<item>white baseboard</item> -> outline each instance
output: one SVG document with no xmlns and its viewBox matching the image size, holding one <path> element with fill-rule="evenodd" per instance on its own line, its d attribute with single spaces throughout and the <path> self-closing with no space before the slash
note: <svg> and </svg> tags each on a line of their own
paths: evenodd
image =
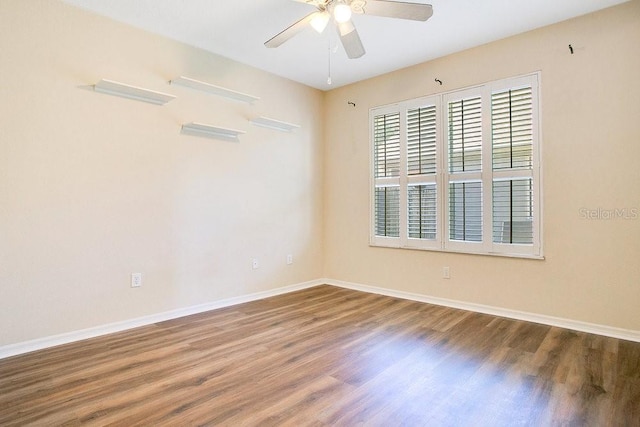
<svg viewBox="0 0 640 427">
<path fill-rule="evenodd" d="M 195 314 L 288 293 L 325 284 L 360 291 L 454 308 L 564 328 L 572 330 L 632 341 L 640 342 L 640 331 L 631 330 L 520 311 L 453 300 L 394 290 L 373 286 L 325 278 L 251 294 L 226 299 L 114 323 L 10 345 L 0 346 L 0 359 L 117 332 Z"/>
<path fill-rule="evenodd" d="M 283 287 L 275 289 L 226 299 L 174 310 L 109 324 L 38 339 L 4 346 L 0 346 L 0 359 L 60 345 L 109 334 L 173 319 L 248 302 L 288 293 L 320 285 L 324 283 L 321 279 Z"/>
<path fill-rule="evenodd" d="M 324 279 L 320 282 L 339 287 L 421 302 L 454 308 L 536 323 L 605 336 L 631 341 L 640 342 L 640 331 L 625 329 L 561 318 L 514 310 L 441 298 L 434 297 L 360 284 L 330 279 Z"/>
</svg>

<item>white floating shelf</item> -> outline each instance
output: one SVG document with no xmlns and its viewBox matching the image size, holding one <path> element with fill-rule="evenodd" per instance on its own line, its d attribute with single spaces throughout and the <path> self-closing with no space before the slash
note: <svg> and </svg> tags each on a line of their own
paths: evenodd
<svg viewBox="0 0 640 427">
<path fill-rule="evenodd" d="M 117 82 L 109 80 L 103 79 L 93 86 L 94 91 L 101 93 L 117 96 L 158 105 L 163 105 L 172 100 L 175 99 L 175 96 L 168 94 L 154 91 Z"/>
<path fill-rule="evenodd" d="M 175 85 L 179 85 L 197 90 L 239 101 L 249 103 L 259 100 L 260 98 L 250 95 L 200 81 L 186 77 L 181 76 L 170 81 L 170 84 Z"/>
<path fill-rule="evenodd" d="M 265 117 L 258 117 L 250 120 L 251 123 L 257 126 L 281 131 L 286 132 L 291 132 L 296 129 L 300 128 L 300 125 L 285 122 Z"/>
<path fill-rule="evenodd" d="M 188 135 L 222 140 L 234 142 L 239 142 L 239 135 L 246 133 L 247 132 L 232 129 L 222 128 L 210 125 L 198 123 L 189 123 L 182 125 L 181 133 Z"/>
</svg>

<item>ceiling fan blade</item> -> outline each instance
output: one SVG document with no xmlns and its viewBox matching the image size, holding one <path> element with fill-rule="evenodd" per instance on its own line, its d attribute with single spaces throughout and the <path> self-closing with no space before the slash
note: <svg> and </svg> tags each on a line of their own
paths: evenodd
<svg viewBox="0 0 640 427">
<path fill-rule="evenodd" d="M 293 24 L 264 43 L 265 46 L 269 48 L 274 48 L 278 47 L 302 31 L 308 26 L 310 22 L 318 12 L 313 12 Z"/>
<path fill-rule="evenodd" d="M 351 20 L 341 23 L 337 23 L 337 28 L 343 46 L 349 58 L 354 59 L 359 58 L 365 54 L 365 50 L 357 31 Z"/>
<path fill-rule="evenodd" d="M 427 21 L 433 14 L 433 7 L 429 4 L 422 4 L 397 1 L 375 0 L 369 0 L 365 1 L 355 1 L 351 4 L 354 11 L 371 15 L 394 18 L 421 21 Z M 354 3 L 365 3 L 360 4 L 355 7 Z"/>
</svg>

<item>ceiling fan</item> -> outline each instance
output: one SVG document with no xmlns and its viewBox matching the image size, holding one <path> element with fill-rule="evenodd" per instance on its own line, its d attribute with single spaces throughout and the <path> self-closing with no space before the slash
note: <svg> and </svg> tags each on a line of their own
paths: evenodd
<svg viewBox="0 0 640 427">
<path fill-rule="evenodd" d="M 293 0 L 314 6 L 317 10 L 307 15 L 264 43 L 267 48 L 276 48 L 303 30 L 309 25 L 321 34 L 327 26 L 332 16 L 336 24 L 339 37 L 348 57 L 352 59 L 359 58 L 365 54 L 365 50 L 357 31 L 351 19 L 352 13 L 365 14 L 386 17 L 422 21 L 428 20 L 433 14 L 432 6 L 428 4 L 412 3 L 399 1 L 377 0 Z"/>
</svg>

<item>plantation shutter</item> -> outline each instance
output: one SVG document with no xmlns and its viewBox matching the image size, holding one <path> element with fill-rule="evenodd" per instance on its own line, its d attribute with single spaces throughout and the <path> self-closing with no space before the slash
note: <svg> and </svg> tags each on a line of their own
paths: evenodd
<svg viewBox="0 0 640 427">
<path fill-rule="evenodd" d="M 436 179 L 437 165 L 437 158 L 436 154 L 437 142 L 436 122 L 437 118 L 437 110 L 435 105 L 429 105 L 407 109 L 407 174 L 410 181 L 407 187 L 407 237 L 411 239 L 436 240 L 437 234 L 437 220 L 438 212 Z"/>
<path fill-rule="evenodd" d="M 436 174 L 436 106 L 428 106 L 428 107 L 409 109 L 407 115 L 407 151 L 408 175 Z"/>
<path fill-rule="evenodd" d="M 539 113 L 539 74 L 535 73 L 373 108 L 369 114 L 371 163 L 370 212 L 370 244 L 374 246 L 508 256 L 540 258 L 542 254 L 542 192 Z"/>
<path fill-rule="evenodd" d="M 493 243 L 533 245 L 533 218 L 534 214 L 533 169 L 533 108 L 531 87 L 506 89 L 491 94 L 492 161 L 494 176 L 492 194 L 492 213 Z"/>
<path fill-rule="evenodd" d="M 531 87 L 512 90 L 508 90 L 492 94 L 492 138 L 493 170 L 528 168 L 532 168 L 532 143 L 533 133 L 532 110 L 532 91 Z"/>
<path fill-rule="evenodd" d="M 533 212 L 533 200 L 532 179 L 512 179 L 508 180 L 493 181 L 493 243 L 520 244 L 533 244 L 533 231 L 532 226 Z"/>
<path fill-rule="evenodd" d="M 458 100 L 449 103 L 448 113 L 449 141 L 449 172 L 453 173 L 475 171 L 480 171 L 482 167 L 482 107 L 481 96 L 472 98 Z"/>
<path fill-rule="evenodd" d="M 478 96 L 452 100 L 448 104 L 448 171 L 449 175 L 448 208 L 449 216 L 448 220 L 449 240 L 453 241 L 474 242 L 483 242 L 483 185 L 479 175 L 482 171 L 482 145 L 483 131 L 482 98 Z"/>
<path fill-rule="evenodd" d="M 400 227 L 399 209 L 400 205 L 400 194 L 399 187 L 380 187 L 375 189 L 375 231 L 377 236 L 395 237 L 399 237 Z"/>
<path fill-rule="evenodd" d="M 437 193 L 435 184 L 425 184 L 423 185 L 412 185 L 408 187 L 408 238 L 435 240 L 437 233 Z"/>
<path fill-rule="evenodd" d="M 398 113 L 377 116 L 374 120 L 374 145 L 375 161 L 374 159 L 375 169 L 374 174 L 376 178 L 391 177 L 395 177 L 399 176 L 400 170 L 400 114 Z"/>
<path fill-rule="evenodd" d="M 449 236 L 450 240 L 477 242 L 481 242 L 483 237 L 482 222 L 482 182 L 469 181 L 467 182 L 458 182 L 450 183 L 449 190 Z"/>
<path fill-rule="evenodd" d="M 374 150 L 374 178 L 375 182 L 374 201 L 374 232 L 376 236 L 391 237 L 400 237 L 400 189 L 399 185 L 400 167 L 400 115 L 397 111 L 393 113 L 385 114 L 374 117 L 373 126 Z"/>
</svg>

